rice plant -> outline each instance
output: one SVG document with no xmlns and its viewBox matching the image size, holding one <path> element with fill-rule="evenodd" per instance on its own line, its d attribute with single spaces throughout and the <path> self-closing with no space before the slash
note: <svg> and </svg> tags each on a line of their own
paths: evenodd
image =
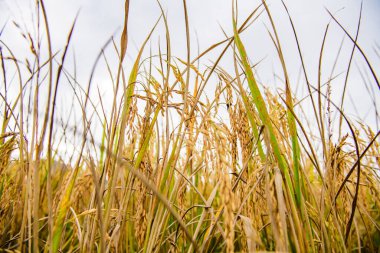
<svg viewBox="0 0 380 253">
<path fill-rule="evenodd" d="M 34 7 L 35 17 L 34 32 L 26 30 L 16 21 L 10 26 L 20 33 L 29 51 L 26 59 L 17 58 L 13 47 L 5 37 L 0 37 L 1 80 L 0 185 L 0 251 L 9 252 L 253 252 L 257 251 L 306 252 L 378 252 L 380 248 L 380 151 L 379 130 L 345 112 L 345 97 L 352 60 L 352 54 L 342 79 L 335 80 L 333 74 L 325 83 L 322 74 L 324 49 L 330 26 L 335 26 L 344 32 L 354 52 L 362 59 L 365 72 L 361 81 L 368 88 L 378 123 L 379 82 L 376 69 L 358 43 L 358 35 L 351 35 L 333 14 L 321 43 L 317 82 L 313 82 L 302 52 L 308 47 L 300 44 L 295 23 L 284 1 L 283 7 L 298 54 L 292 56 L 300 62 L 302 79 L 298 85 L 289 77 L 287 61 L 278 28 L 268 3 L 264 0 L 246 17 L 238 17 L 238 1 L 231 1 L 231 22 L 233 29 L 223 41 L 210 41 L 210 47 L 192 58 L 197 46 L 192 44 L 187 3 L 183 0 L 183 11 L 186 58 L 181 58 L 172 54 L 170 20 L 159 1 L 157 5 L 161 13 L 139 50 L 133 62 L 125 60 L 128 50 L 128 16 L 133 15 L 129 0 L 124 1 L 125 20 L 122 33 L 107 40 L 97 57 L 87 82 L 78 80 L 75 66 L 66 62 L 76 30 L 76 18 L 68 29 L 67 41 L 63 48 L 54 51 L 49 14 L 43 0 L 37 0 Z M 258 63 L 253 63 L 247 50 L 251 44 L 242 37 L 264 17 L 268 21 L 267 29 L 281 66 L 281 85 L 274 89 L 259 80 Z M 100 67 L 109 75 L 111 98 L 107 100 L 97 88 L 94 79 Z M 340 81 L 344 87 L 339 104 L 331 98 L 331 83 Z M 165 44 L 154 48 L 151 44 L 156 35 L 164 38 Z M 305 97 L 298 97 L 295 88 L 302 85 L 308 93 Z M 209 65 L 198 64 L 205 57 L 214 57 Z M 62 85 L 71 90 L 72 97 L 67 97 Z M 164 34 L 157 34 L 156 27 L 164 27 Z M 64 106 L 68 115 L 59 114 Z"/>
</svg>

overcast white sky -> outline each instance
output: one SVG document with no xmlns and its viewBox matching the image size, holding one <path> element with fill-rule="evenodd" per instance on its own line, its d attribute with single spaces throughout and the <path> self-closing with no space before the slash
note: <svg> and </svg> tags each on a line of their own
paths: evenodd
<svg viewBox="0 0 380 253">
<path fill-rule="evenodd" d="M 53 41 L 53 50 L 62 49 L 65 44 L 68 31 L 79 9 L 80 11 L 71 46 L 71 55 L 75 52 L 77 60 L 77 69 L 79 80 L 87 80 L 93 63 L 102 45 L 114 34 L 119 42 L 124 16 L 124 0 L 45 0 Z M 326 10 L 330 10 L 348 31 L 353 35 L 356 31 L 361 1 L 357 0 L 285 0 L 296 27 L 311 80 L 315 83 L 317 79 L 317 70 L 319 53 L 325 28 L 331 19 Z M 197 56 L 196 45 L 198 39 L 200 51 L 225 38 L 220 26 L 230 35 L 232 31 L 231 20 L 231 0 L 187 0 L 192 42 L 192 56 Z M 265 29 L 270 26 L 265 13 L 251 28 L 244 33 L 243 38 L 251 60 L 254 63 L 264 59 L 257 69 L 261 82 L 281 87 L 282 83 L 274 79 L 273 73 L 281 74 L 274 48 Z M 15 21 L 31 30 L 32 9 L 35 1 L 29 0 L 0 0 L 0 28 L 6 25 L 0 39 L 5 42 L 22 58 L 28 47 L 11 21 Z M 130 65 L 144 39 L 160 15 L 160 10 L 156 0 L 131 0 L 129 24 L 129 45 L 126 66 Z M 380 57 L 375 52 L 375 47 L 380 52 L 380 0 L 364 0 L 362 20 L 358 42 L 363 48 L 376 71 L 380 69 Z M 291 79 L 295 84 L 299 78 L 300 64 L 291 27 L 280 0 L 269 0 L 268 3 L 278 29 Z M 360 117 L 377 129 L 374 107 L 356 68 L 365 69 L 362 58 L 356 51 L 351 79 L 349 96 L 360 111 Z M 161 0 L 163 6 L 168 15 L 173 51 L 173 55 L 185 58 L 185 35 L 182 0 Z M 329 77 L 333 61 L 336 56 L 341 41 L 345 37 L 341 59 L 335 74 L 346 70 L 352 44 L 335 23 L 331 22 L 325 53 L 324 82 Z M 241 21 L 260 4 L 259 0 L 239 0 L 239 17 Z M 152 38 L 152 44 L 157 44 L 159 40 L 164 44 L 164 26 L 162 22 Z M 98 71 L 99 87 L 105 84 L 108 77 L 102 77 L 106 69 Z M 230 68 L 231 57 L 222 62 L 224 68 Z M 379 92 L 371 78 L 370 80 L 375 90 L 376 99 L 379 104 Z M 339 100 L 341 86 L 337 85 L 333 90 Z M 215 59 L 211 55 L 201 63 L 208 64 Z M 342 83 L 343 74 L 338 83 Z M 301 90 L 305 88 L 301 81 Z M 351 104 L 352 111 L 353 115 L 355 111 Z M 72 61 L 68 60 L 69 68 Z"/>
</svg>

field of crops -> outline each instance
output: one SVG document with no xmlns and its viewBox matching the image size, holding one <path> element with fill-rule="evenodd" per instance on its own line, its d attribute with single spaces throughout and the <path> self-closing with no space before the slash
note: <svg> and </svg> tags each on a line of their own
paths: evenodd
<svg viewBox="0 0 380 253">
<path fill-rule="evenodd" d="M 231 1 L 232 33 L 226 32 L 224 41 L 210 41 L 209 48 L 192 57 L 198 45 L 192 44 L 188 8 L 185 0 L 181 10 L 185 24 L 182 31 L 186 36 L 185 47 L 187 57 L 181 58 L 171 53 L 169 20 L 163 7 L 155 2 L 162 13 L 155 24 L 147 24 L 151 29 L 132 63 L 126 56 L 129 49 L 128 18 L 135 14 L 125 0 L 125 21 L 122 32 L 109 40 L 97 58 L 88 82 L 80 83 L 76 78 L 76 71 L 66 67 L 76 23 L 74 19 L 64 47 L 52 49 L 52 32 L 55 28 L 49 25 L 49 13 L 42 0 L 37 0 L 34 5 L 36 31 L 26 31 L 16 22 L 7 25 L 21 34 L 29 48 L 29 57 L 17 58 L 13 46 L 0 34 L 0 95 L 1 128 L 0 137 L 0 252 L 253 252 L 257 251 L 304 252 L 374 252 L 380 251 L 380 146 L 379 129 L 347 111 L 350 71 L 354 66 L 353 55 L 362 61 L 360 68 L 365 70 L 361 82 L 365 99 L 371 101 L 376 122 L 380 122 L 379 109 L 380 87 L 376 69 L 370 62 L 371 57 L 379 60 L 380 56 L 362 51 L 356 34 L 351 34 L 333 13 L 319 49 L 300 44 L 295 23 L 284 2 L 283 11 L 288 17 L 289 32 L 298 51 L 293 57 L 300 65 L 300 80 L 297 84 L 289 77 L 287 61 L 278 28 L 267 2 L 263 0 L 246 18 L 238 15 L 236 1 Z M 259 80 L 259 62 L 251 62 L 251 43 L 242 36 L 256 26 L 261 26 L 265 17 L 267 33 L 281 68 L 275 90 Z M 345 42 L 352 48 L 352 55 L 347 57 L 344 73 L 335 73 L 333 69 L 322 69 L 325 43 L 331 25 L 345 34 Z M 98 61 L 109 75 L 111 99 L 103 99 L 92 78 L 99 70 Z M 320 50 L 318 70 L 312 69 L 304 62 L 303 51 Z M 154 52 L 150 44 L 157 35 L 166 41 Z M 65 98 L 61 88 L 63 84 L 72 89 L 73 99 Z M 306 95 L 298 98 L 296 88 L 302 86 Z M 211 54 L 213 58 L 205 65 L 198 62 Z M 57 117 L 62 110 L 70 111 L 68 117 Z M 165 27 L 164 33 L 156 35 L 156 27 Z M 319 73 L 318 78 L 310 78 L 311 70 Z M 99 121 L 100 129 L 92 126 Z M 106 55 L 106 48 L 114 53 Z M 59 105 L 63 97 L 66 104 Z M 334 85 L 343 89 L 333 89 Z"/>
</svg>

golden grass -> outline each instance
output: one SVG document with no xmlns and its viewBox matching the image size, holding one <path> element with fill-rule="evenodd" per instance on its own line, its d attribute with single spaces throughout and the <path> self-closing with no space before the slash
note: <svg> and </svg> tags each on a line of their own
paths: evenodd
<svg viewBox="0 0 380 253">
<path fill-rule="evenodd" d="M 171 53 L 169 23 L 161 6 L 162 14 L 142 45 L 128 78 L 123 63 L 127 50 L 129 1 L 124 2 L 126 17 L 119 47 L 116 70 L 109 65 L 103 50 L 97 59 L 88 86 L 72 86 L 78 101 L 72 104 L 82 117 L 80 131 L 68 122 L 58 123 L 56 117 L 58 89 L 63 77 L 76 84 L 75 76 L 63 67 L 76 22 L 70 30 L 64 51 L 52 53 L 48 19 L 43 0 L 36 3 L 41 24 L 36 28 L 46 35 L 47 48 L 41 48 L 41 43 L 30 36 L 25 38 L 31 45 L 31 54 L 35 62 L 28 72 L 21 59 L 14 58 L 11 47 L 1 40 L 2 83 L 5 89 L 1 91 L 2 129 L 0 135 L 0 251 L 47 252 L 232 252 L 274 251 L 319 252 L 380 251 L 380 149 L 379 134 L 362 122 L 357 122 L 344 113 L 343 100 L 338 106 L 330 99 L 329 88 L 325 91 L 320 79 L 314 86 L 309 80 L 294 25 L 289 16 L 297 44 L 309 97 L 297 99 L 294 95 L 294 86 L 289 79 L 279 37 L 269 9 L 265 1 L 238 27 L 235 10 L 232 14 L 233 33 L 226 40 L 214 44 L 192 61 L 187 6 L 183 0 L 186 35 L 186 59 L 175 58 Z M 266 13 L 271 25 L 270 33 L 282 67 L 285 84 L 283 90 L 271 91 L 258 82 L 241 36 L 258 17 Z M 93 97 L 96 92 L 92 80 L 96 66 L 103 56 L 110 74 L 114 96 L 111 104 L 94 105 Z M 158 24 L 166 28 L 166 49 L 143 59 L 146 46 Z M 213 65 L 203 69 L 196 63 L 209 52 L 224 46 Z M 17 74 L 12 83 L 20 87 L 15 99 L 9 97 L 7 89 L 11 84 L 9 68 L 14 68 Z M 227 51 L 232 52 L 231 62 L 235 73 L 228 73 L 219 63 Z M 101 143 L 97 143 L 92 126 L 95 115 L 103 125 Z M 354 48 L 358 48 L 372 74 L 374 86 L 378 85 L 375 71 L 354 38 L 350 37 Z M 339 112 L 339 132 L 332 131 L 331 108 Z M 300 107 L 307 100 L 312 106 L 312 113 L 305 114 Z M 38 102 L 42 94 L 47 96 L 45 108 Z M 68 145 L 72 135 L 76 142 L 72 151 Z M 205 97 L 205 88 L 214 92 L 214 97 Z M 64 129 L 65 135 L 59 136 L 57 128 Z M 48 59 L 42 59 L 42 52 L 47 52 Z M 315 129 L 308 126 L 310 122 L 316 122 Z M 346 124 L 348 131 L 343 130 L 342 124 Z M 322 155 L 316 148 L 323 147 Z M 348 34 L 333 16 L 336 23 Z"/>
</svg>

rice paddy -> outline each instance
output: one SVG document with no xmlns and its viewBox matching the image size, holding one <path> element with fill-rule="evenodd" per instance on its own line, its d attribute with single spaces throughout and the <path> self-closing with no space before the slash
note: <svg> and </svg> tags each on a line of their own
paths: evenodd
<svg viewBox="0 0 380 253">
<path fill-rule="evenodd" d="M 237 2 L 231 1 L 231 22 L 233 29 L 223 41 L 211 41 L 208 49 L 191 58 L 197 47 L 191 43 L 187 3 L 183 0 L 183 11 L 186 58 L 181 58 L 172 54 L 170 22 L 163 7 L 157 4 L 162 13 L 141 45 L 133 63 L 126 56 L 129 49 L 128 17 L 134 15 L 128 0 L 124 5 L 125 19 L 122 32 L 109 39 L 97 58 L 87 83 L 78 82 L 75 69 L 66 67 L 76 23 L 74 19 L 67 35 L 66 46 L 53 52 L 48 10 L 42 0 L 35 2 L 37 37 L 25 30 L 15 21 L 11 28 L 19 31 L 29 46 L 28 59 L 18 59 L 6 37 L 0 37 L 1 80 L 0 185 L 0 252 L 264 252 L 268 251 L 291 252 L 380 252 L 380 129 L 345 112 L 352 57 L 345 63 L 347 67 L 341 75 L 346 78 L 322 78 L 323 50 L 329 30 L 321 40 L 318 81 L 312 81 L 302 52 L 308 50 L 307 45 L 300 45 L 296 27 L 284 2 L 283 10 L 288 16 L 290 32 L 299 51 L 295 56 L 301 67 L 301 81 L 297 84 L 289 77 L 287 62 L 276 22 L 266 1 L 262 1 L 247 17 L 238 17 Z M 281 81 L 275 90 L 260 81 L 256 63 L 251 62 L 250 43 L 242 37 L 265 17 L 268 33 L 262 36 L 270 36 L 281 67 Z M 334 15 L 330 13 L 331 23 L 342 31 L 356 56 L 362 60 L 366 75 L 361 81 L 368 89 L 368 100 L 372 101 L 375 121 L 379 122 L 378 108 L 380 87 L 376 69 L 360 46 L 357 36 L 349 33 Z M 109 75 L 111 98 L 106 100 L 99 91 L 93 78 L 101 66 Z M 153 51 L 151 42 L 157 27 L 165 27 L 165 43 Z M 332 99 L 331 91 L 337 81 L 342 87 L 339 101 Z M 68 99 L 60 87 L 63 83 L 71 89 L 73 97 Z M 207 66 L 198 62 L 211 54 L 215 57 Z M 304 86 L 307 95 L 297 98 L 297 86 Z M 58 116 L 63 109 L 67 111 L 68 117 Z M 63 97 L 66 105 L 58 105 Z M 231 65 L 223 66 L 226 59 Z"/>
</svg>

